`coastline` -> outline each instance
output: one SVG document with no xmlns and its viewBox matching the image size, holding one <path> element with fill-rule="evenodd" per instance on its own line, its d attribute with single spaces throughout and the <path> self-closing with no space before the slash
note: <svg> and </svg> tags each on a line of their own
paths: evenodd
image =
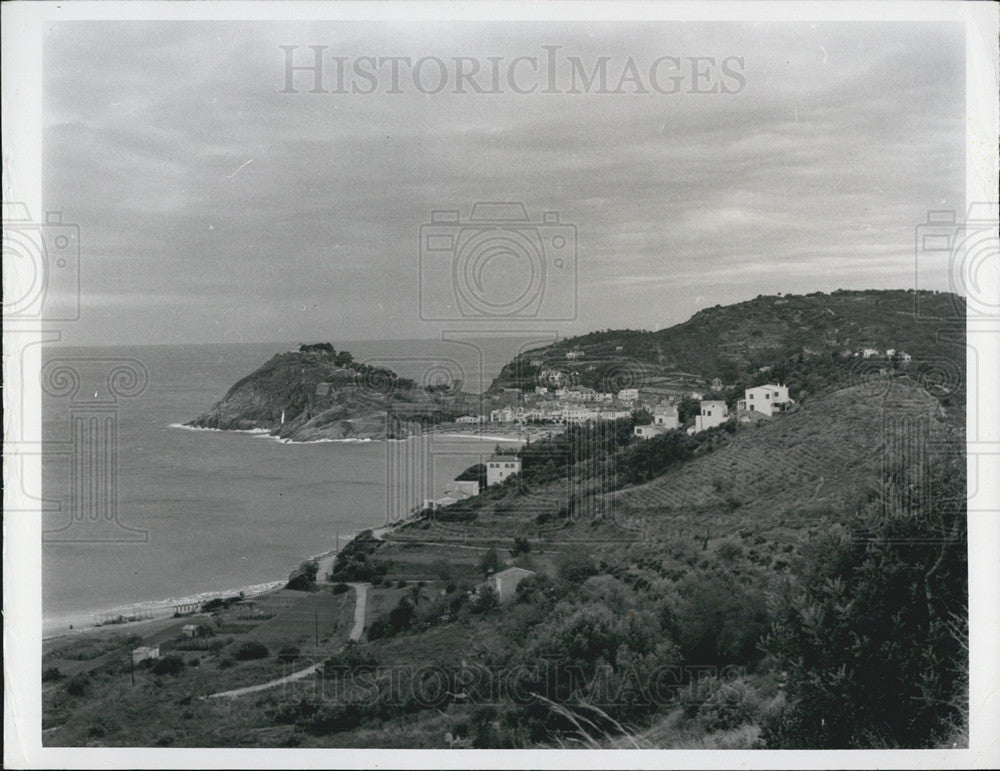
<svg viewBox="0 0 1000 771">
<path fill-rule="evenodd" d="M 207 590 L 179 596 L 147 600 L 107 607 L 76 611 L 42 619 L 42 641 L 47 642 L 69 636 L 116 629 L 129 630 L 173 618 L 176 605 L 201 604 L 212 599 L 242 594 L 246 597 L 256 597 L 275 592 L 286 585 L 287 577 L 232 588 Z M 442 438 L 522 444 L 527 441 L 556 432 L 549 428 L 524 431 L 494 427 L 491 434 L 483 434 L 475 429 L 465 430 L 452 426 L 431 432 Z M 201 431 L 248 434 L 257 438 L 272 439 L 282 444 L 306 444 L 329 443 L 359 444 L 377 441 L 409 441 L 365 438 L 330 439 L 326 438 L 299 442 L 274 436 L 268 429 L 229 430 L 188 426 L 180 423 L 170 423 L 167 427 L 191 431 Z M 323 582 L 338 551 L 335 546 L 319 553 L 304 557 L 302 561 L 317 561 L 320 565 L 318 580 Z M 371 528 L 376 538 L 383 539 L 396 528 L 410 521 L 408 517 L 391 524 Z M 358 535 L 358 531 L 340 536 L 341 549 Z M 131 620 L 110 623 L 107 621 L 118 617 Z M 289 571 L 294 570 L 297 565 L 289 565 Z"/>
<path fill-rule="evenodd" d="M 494 433 L 484 434 L 475 429 L 464 430 L 449 424 L 447 428 L 434 427 L 427 432 L 443 438 L 456 439 L 468 439 L 498 442 L 518 442 L 522 443 L 564 432 L 565 426 L 560 425 L 522 429 L 505 429 L 499 426 L 489 428 Z M 278 436 L 269 429 L 264 428 L 246 429 L 225 429 L 198 427 L 177 423 L 170 423 L 167 427 L 181 430 L 254 435 L 258 438 L 268 439 L 284 445 L 307 445 L 327 443 L 350 444 L 357 444 L 375 442 L 405 442 L 417 435 L 401 439 L 368 437 L 328 438 L 297 440 Z"/>
<path fill-rule="evenodd" d="M 287 584 L 287 579 L 267 581 L 226 590 L 210 590 L 180 597 L 164 598 L 58 616 L 42 620 L 42 641 L 46 642 L 68 636 L 108 629 L 132 629 L 174 617 L 175 605 L 203 603 L 213 599 L 243 594 L 247 598 L 258 597 L 276 592 Z M 307 557 L 302 561 L 315 561 L 320 564 L 319 581 L 325 581 L 324 562 L 329 563 L 326 573 L 332 568 L 332 563 L 339 550 L 335 547 Z M 118 617 L 135 619 L 118 623 L 101 623 L 101 617 Z M 341 549 L 358 535 L 359 531 L 346 534 L 341 537 Z M 292 570 L 298 566 L 292 565 L 288 570 Z"/>
</svg>

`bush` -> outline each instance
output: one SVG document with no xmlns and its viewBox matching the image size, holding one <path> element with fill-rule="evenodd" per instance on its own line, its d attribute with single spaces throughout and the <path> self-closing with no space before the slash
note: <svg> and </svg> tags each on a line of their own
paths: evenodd
<svg viewBox="0 0 1000 771">
<path fill-rule="evenodd" d="M 239 661 L 243 661 L 261 659 L 268 657 L 269 651 L 266 645 L 257 641 L 246 641 L 236 648 L 233 654 L 233 658 Z"/>
<path fill-rule="evenodd" d="M 80 674 L 75 676 L 67 682 L 66 690 L 69 695 L 76 697 L 83 697 L 89 689 L 90 683 L 88 676 L 85 674 Z"/>
<path fill-rule="evenodd" d="M 332 590 L 333 594 L 342 594 L 347 592 L 351 588 L 348 584 L 341 582 L 335 584 Z"/>
<path fill-rule="evenodd" d="M 219 660 L 218 665 L 219 670 L 226 670 L 234 666 L 234 660 L 228 657 L 226 657 Z"/>
<path fill-rule="evenodd" d="M 62 679 L 64 676 L 58 668 L 59 667 L 50 667 L 42 672 L 42 682 L 53 682 Z"/>
<path fill-rule="evenodd" d="M 316 587 L 316 580 L 318 569 L 318 563 L 315 561 L 306 561 L 293 571 L 286 586 L 288 589 L 304 591 L 313 591 Z"/>
<path fill-rule="evenodd" d="M 501 563 L 497 550 L 492 546 L 483 554 L 479 564 L 480 569 L 484 576 L 488 576 L 492 573 L 500 569 Z"/>
<path fill-rule="evenodd" d="M 170 654 L 163 657 L 156 659 L 152 666 L 153 673 L 159 675 L 168 675 L 176 676 L 183 671 L 185 664 L 183 658 L 177 655 Z"/>
<path fill-rule="evenodd" d="M 667 626 L 672 638 L 676 640 L 687 661 L 702 664 L 747 664 L 760 658 L 759 642 L 768 629 L 770 620 L 764 595 L 759 589 L 749 590 L 738 582 L 731 573 L 703 573 L 686 576 L 678 585 L 678 596 L 669 603 Z"/>
<path fill-rule="evenodd" d="M 278 652 L 278 659 L 284 663 L 289 663 L 293 662 L 299 658 L 300 652 L 299 647 L 293 644 L 283 646 Z"/>
<path fill-rule="evenodd" d="M 192 667 L 199 667 L 200 665 L 200 658 L 198 657 L 194 657 L 188 661 L 188 665 Z"/>
</svg>

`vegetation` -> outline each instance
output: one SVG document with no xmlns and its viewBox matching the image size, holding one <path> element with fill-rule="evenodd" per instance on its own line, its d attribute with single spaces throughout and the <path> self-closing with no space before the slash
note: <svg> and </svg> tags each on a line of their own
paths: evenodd
<svg viewBox="0 0 1000 771">
<path fill-rule="evenodd" d="M 571 427 L 563 434 L 521 448 L 522 472 L 472 497 L 401 526 L 385 542 L 364 531 L 337 555 L 331 575 L 338 587 L 297 597 L 305 604 L 247 632 L 221 605 L 213 624 L 220 646 L 200 652 L 200 666 L 132 691 L 119 662 L 50 683 L 44 694 L 50 742 L 331 747 L 551 747 L 794 748 L 935 747 L 967 744 L 968 686 L 963 342 L 940 333 L 943 322 L 913 323 L 912 305 L 943 318 L 961 304 L 952 295 L 848 292 L 758 300 L 705 311 L 672 331 L 596 333 L 525 354 L 524 383 L 577 347 L 586 356 L 631 357 L 651 368 L 673 367 L 726 382 L 719 396 L 732 403 L 746 386 L 777 378 L 788 383 L 799 405 L 757 425 L 731 423 L 689 436 L 682 430 L 636 441 L 631 420 Z M 351 628 L 353 604 L 347 581 L 369 581 L 367 641 L 342 646 L 342 635 L 319 652 L 322 678 L 260 693 L 238 705 L 190 698 L 192 694 L 272 679 L 277 667 L 304 666 L 315 617 L 343 602 L 338 629 Z M 482 579 L 501 569 L 506 556 L 533 572 L 504 604 Z M 844 354 L 866 345 L 909 351 L 915 361 L 866 361 Z M 952 448 L 931 458 L 912 455 L 914 447 Z M 596 368 L 587 377 L 618 377 L 612 370 Z M 681 403 L 682 420 L 694 405 Z"/>
</svg>

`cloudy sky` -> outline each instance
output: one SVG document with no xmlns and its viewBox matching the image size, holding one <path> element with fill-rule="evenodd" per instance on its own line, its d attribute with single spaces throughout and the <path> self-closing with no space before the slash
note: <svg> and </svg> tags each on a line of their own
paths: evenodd
<svg viewBox="0 0 1000 771">
<path fill-rule="evenodd" d="M 576 228 L 577 257 L 528 279 L 516 257 L 498 255 L 479 290 L 508 300 L 526 287 L 539 298 L 518 312 L 545 322 L 575 307 L 575 321 L 549 325 L 565 334 L 620 327 L 657 329 L 683 320 L 701 308 L 767 293 L 913 286 L 913 229 L 931 209 L 965 208 L 964 36 L 959 25 L 910 23 L 666 24 L 431 24 L 67 23 L 52 25 L 44 50 L 44 205 L 82 227 L 83 316 L 64 336 L 71 343 L 209 342 L 436 337 L 443 325 L 423 319 L 456 312 L 436 307 L 454 295 L 441 252 L 421 259 L 421 230 L 435 209 L 460 209 L 464 221 L 476 201 L 521 201 L 535 224 L 550 210 Z M 285 93 L 286 51 L 292 45 L 295 64 L 312 63 L 311 45 L 322 49 L 325 93 L 313 93 L 313 73 L 294 73 L 294 93 Z M 428 58 L 418 86 L 404 63 L 394 85 L 389 65 L 374 67 L 360 57 Z M 573 56 L 589 73 L 603 61 L 608 73 L 607 94 L 573 82 Z M 457 88 L 455 56 L 474 60 L 482 93 Z M 462 305 L 463 319 L 444 326 L 477 328 L 484 306 Z M 552 227 L 517 236 L 551 251 Z M 547 82 L 547 46 L 557 46 L 554 82 Z M 346 66 L 346 93 L 338 93 L 336 56 Z M 931 273 L 937 288 L 948 288 L 944 269 Z M 354 66 L 376 71 L 370 79 L 351 75 Z M 657 90 L 649 80 L 656 61 Z"/>
</svg>

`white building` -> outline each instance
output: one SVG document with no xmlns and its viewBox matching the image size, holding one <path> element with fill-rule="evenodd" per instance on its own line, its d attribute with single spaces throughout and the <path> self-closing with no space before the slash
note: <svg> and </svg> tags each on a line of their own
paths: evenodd
<svg viewBox="0 0 1000 771">
<path fill-rule="evenodd" d="M 623 389 L 618 392 L 617 396 L 620 401 L 629 402 L 633 402 L 637 400 L 639 396 L 638 388 L 629 388 L 627 389 Z"/>
<path fill-rule="evenodd" d="M 570 351 L 565 354 L 565 358 L 572 361 L 577 360 L 583 357 L 583 352 L 579 351 Z"/>
<path fill-rule="evenodd" d="M 511 599 L 515 596 L 517 586 L 521 581 L 530 576 L 535 576 L 534 572 L 526 569 L 514 566 L 498 572 L 489 577 L 488 582 L 492 586 L 498 597 L 499 602 L 503 603 Z"/>
<path fill-rule="evenodd" d="M 663 426 L 653 424 L 651 425 L 638 425 L 634 427 L 634 435 L 643 439 L 649 439 L 667 432 L 669 430 Z"/>
<path fill-rule="evenodd" d="M 488 458 L 486 462 L 487 470 L 487 486 L 492 486 L 502 482 L 511 475 L 519 473 L 521 469 L 521 462 L 520 458 L 513 456 L 496 455 Z"/>
<path fill-rule="evenodd" d="M 722 424 L 728 419 L 729 415 L 727 406 L 725 402 L 720 400 L 700 401 L 700 414 L 695 417 L 695 432 L 700 432 Z"/>
<path fill-rule="evenodd" d="M 499 423 L 509 423 L 514 422 L 515 416 L 514 410 L 509 407 L 501 409 L 492 410 L 490 416 L 490 422 Z"/>
<path fill-rule="evenodd" d="M 747 410 L 760 412 L 770 417 L 788 407 L 792 402 L 788 394 L 787 386 L 776 384 L 767 384 L 746 389 L 744 399 L 740 400 L 737 406 L 740 411 Z"/>
<path fill-rule="evenodd" d="M 653 408 L 653 425 L 661 427 L 667 430 L 679 428 L 679 419 L 677 410 L 674 405 L 661 405 Z"/>
<path fill-rule="evenodd" d="M 464 415 L 457 418 L 455 422 L 459 424 L 478 424 L 486 422 L 485 416 Z"/>
<path fill-rule="evenodd" d="M 879 355 L 880 352 L 876 349 L 870 348 L 866 348 L 862 350 L 862 356 L 865 360 Z"/>
</svg>

